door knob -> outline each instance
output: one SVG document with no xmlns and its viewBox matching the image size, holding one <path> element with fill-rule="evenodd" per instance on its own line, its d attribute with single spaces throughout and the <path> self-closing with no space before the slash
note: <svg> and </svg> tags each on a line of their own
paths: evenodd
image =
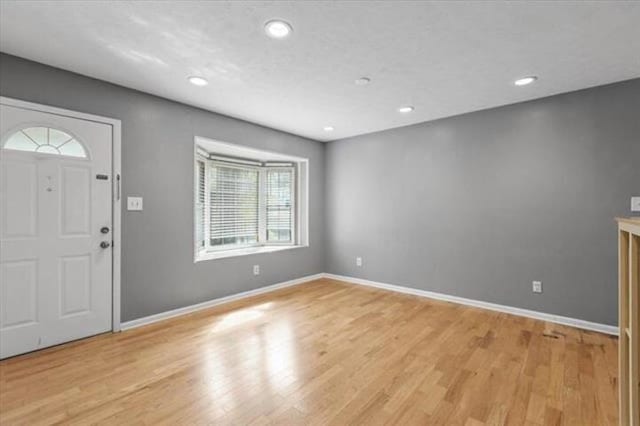
<svg viewBox="0 0 640 426">
<path fill-rule="evenodd" d="M 105 226 L 101 228 L 100 231 L 103 234 L 107 234 L 109 232 L 109 228 L 106 226 Z"/>
<path fill-rule="evenodd" d="M 100 247 L 104 249 L 108 248 L 109 246 L 110 248 L 110 243 L 106 241 L 103 241 L 100 243 Z"/>
</svg>

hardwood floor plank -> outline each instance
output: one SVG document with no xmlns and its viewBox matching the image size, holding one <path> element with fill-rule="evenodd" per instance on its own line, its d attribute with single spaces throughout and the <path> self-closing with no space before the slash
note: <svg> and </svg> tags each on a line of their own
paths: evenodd
<svg viewBox="0 0 640 426">
<path fill-rule="evenodd" d="M 106 334 L 0 362 L 0 421 L 1 425 L 43 424 L 173 424 L 322 425 L 326 424 L 533 425 L 615 425 L 617 421 L 617 338 L 504 314 L 324 279 L 227 304 L 117 334 Z"/>
</svg>

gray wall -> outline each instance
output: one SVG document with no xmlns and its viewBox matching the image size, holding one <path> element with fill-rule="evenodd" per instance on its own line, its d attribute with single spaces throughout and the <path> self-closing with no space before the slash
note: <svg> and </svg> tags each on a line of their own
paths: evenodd
<svg viewBox="0 0 640 426">
<path fill-rule="evenodd" d="M 334 142 L 326 145 L 18 58 L 0 54 L 0 95 L 121 119 L 123 127 L 123 194 L 144 196 L 144 212 L 123 212 L 122 314 L 125 321 L 307 275 L 328 272 L 364 278 L 610 324 L 617 322 L 615 215 L 629 215 L 629 196 L 640 194 L 640 79 Z M 192 143 L 194 134 L 310 158 L 310 247 L 291 251 L 192 263 Z M 531 291 L 531 280 L 543 280 L 545 293 L 535 296 Z M 261 264 L 261 276 L 253 277 L 251 265 Z M 363 268 L 355 267 L 355 256 L 364 257 Z"/>
<path fill-rule="evenodd" d="M 630 215 L 630 196 L 640 194 L 640 79 L 333 142 L 327 146 L 326 192 L 327 208 L 327 272 L 358 277 L 609 324 L 617 324 L 616 215 Z M 531 292 L 531 280 L 543 280 L 544 294 L 538 295 Z M 355 256 L 363 256 L 363 268 L 355 267 Z"/>
<path fill-rule="evenodd" d="M 122 120 L 123 194 L 144 196 L 144 212 L 123 212 L 122 277 L 122 320 L 126 321 L 180 307 L 324 271 L 324 145 L 320 143 L 213 113 L 54 68 L 2 54 L 0 58 L 0 95 L 110 117 Z M 197 135 L 308 158 L 310 162 L 310 247 L 280 252 L 193 263 L 193 139 Z M 261 276 L 253 277 L 252 264 L 261 264 Z"/>
</svg>

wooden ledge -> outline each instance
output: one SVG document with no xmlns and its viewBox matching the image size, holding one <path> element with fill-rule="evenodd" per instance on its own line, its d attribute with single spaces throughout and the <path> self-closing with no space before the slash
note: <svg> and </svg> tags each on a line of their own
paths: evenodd
<svg viewBox="0 0 640 426">
<path fill-rule="evenodd" d="M 615 220 L 619 223 L 626 223 L 634 225 L 640 225 L 640 216 L 638 217 L 617 217 Z"/>
<path fill-rule="evenodd" d="M 620 230 L 625 231 L 631 233 L 635 235 L 640 235 L 640 217 L 634 217 L 622 218 L 618 217 L 620 218 L 616 218 L 617 223 Z"/>
</svg>

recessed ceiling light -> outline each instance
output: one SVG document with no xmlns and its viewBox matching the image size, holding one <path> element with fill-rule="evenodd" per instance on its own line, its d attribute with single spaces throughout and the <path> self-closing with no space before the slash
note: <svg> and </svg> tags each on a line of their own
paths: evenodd
<svg viewBox="0 0 640 426">
<path fill-rule="evenodd" d="M 279 39 L 287 37 L 293 30 L 290 24 L 284 21 L 280 20 L 270 20 L 265 25 L 265 31 L 268 36 L 274 38 Z"/>
<path fill-rule="evenodd" d="M 401 113 L 408 113 L 414 111 L 414 107 L 412 106 L 401 106 L 403 107 L 399 107 L 398 110 Z"/>
<path fill-rule="evenodd" d="M 367 77 L 362 77 L 355 80 L 355 84 L 361 86 L 369 84 L 371 81 L 371 79 Z"/>
<path fill-rule="evenodd" d="M 514 84 L 517 86 L 522 86 L 530 84 L 534 82 L 538 79 L 536 76 L 529 76 L 525 77 L 515 80 Z"/>
<path fill-rule="evenodd" d="M 334 127 L 330 126 L 327 126 L 323 127 L 323 129 L 325 132 L 332 132 L 334 129 Z"/>
<path fill-rule="evenodd" d="M 197 86 L 205 86 L 209 83 L 208 82 L 205 78 L 196 76 L 192 76 L 188 78 L 189 82 Z"/>
</svg>

